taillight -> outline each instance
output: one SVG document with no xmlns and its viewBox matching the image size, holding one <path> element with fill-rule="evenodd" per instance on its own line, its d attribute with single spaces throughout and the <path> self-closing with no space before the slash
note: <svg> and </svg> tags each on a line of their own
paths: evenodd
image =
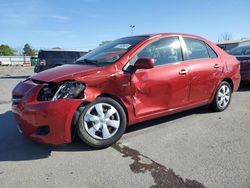
<svg viewBox="0 0 250 188">
<path fill-rule="evenodd" d="M 46 66 L 46 60 L 44 59 L 40 59 L 39 61 L 39 65 L 44 66 Z"/>
</svg>

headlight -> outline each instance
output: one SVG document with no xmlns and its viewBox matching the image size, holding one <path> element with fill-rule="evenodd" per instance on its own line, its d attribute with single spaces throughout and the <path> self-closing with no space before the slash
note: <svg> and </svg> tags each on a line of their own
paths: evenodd
<svg viewBox="0 0 250 188">
<path fill-rule="evenodd" d="M 52 100 L 53 101 L 64 98 L 78 98 L 79 94 L 82 92 L 85 87 L 83 84 L 76 81 L 69 81 L 64 83 L 59 87 L 59 88 L 53 97 Z"/>
<path fill-rule="evenodd" d="M 84 84 L 77 81 L 66 81 L 65 83 L 59 84 L 53 85 L 55 84 L 49 85 L 51 84 L 46 85 L 39 93 L 38 98 L 39 101 L 54 101 L 59 99 L 68 98 L 74 99 L 83 98 L 84 96 L 83 90 L 85 89 L 85 85 Z"/>
</svg>

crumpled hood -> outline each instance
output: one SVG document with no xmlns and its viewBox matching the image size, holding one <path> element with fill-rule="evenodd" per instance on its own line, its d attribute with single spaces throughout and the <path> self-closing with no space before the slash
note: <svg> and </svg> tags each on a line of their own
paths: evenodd
<svg viewBox="0 0 250 188">
<path fill-rule="evenodd" d="M 31 77 L 31 79 L 37 80 L 45 82 L 60 82 L 60 81 L 73 79 L 77 76 L 81 76 L 82 77 L 96 72 L 102 69 L 102 67 L 91 66 L 85 65 L 62 65 L 64 66 L 60 66 L 44 71 L 39 73 Z"/>
</svg>

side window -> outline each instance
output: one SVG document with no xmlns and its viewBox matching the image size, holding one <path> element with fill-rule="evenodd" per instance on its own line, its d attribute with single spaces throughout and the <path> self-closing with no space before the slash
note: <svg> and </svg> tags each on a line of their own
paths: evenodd
<svg viewBox="0 0 250 188">
<path fill-rule="evenodd" d="M 245 50 L 244 55 L 250 55 L 250 47 L 247 47 Z"/>
<path fill-rule="evenodd" d="M 219 57 L 217 55 L 211 47 L 207 44 L 206 43 L 207 48 L 210 58 L 214 58 Z"/>
<path fill-rule="evenodd" d="M 48 51 L 44 53 L 45 58 L 44 56 L 44 58 L 47 59 L 62 59 L 63 57 L 63 52 L 57 51 Z"/>
<path fill-rule="evenodd" d="M 242 47 L 237 47 L 229 51 L 229 54 L 234 55 L 243 55 L 243 52 L 244 48 Z"/>
<path fill-rule="evenodd" d="M 137 54 L 137 58 L 135 59 L 141 58 L 145 58 L 145 57 L 149 58 L 153 58 L 155 63 L 155 66 L 166 64 L 174 63 L 177 62 L 182 61 L 182 54 L 180 42 L 178 37 L 169 37 L 161 39 L 160 39 L 154 42 L 153 42 L 145 47 Z"/>
<path fill-rule="evenodd" d="M 202 41 L 196 39 L 190 38 L 185 38 L 184 36 L 184 40 L 186 44 L 188 53 L 188 59 L 190 60 L 194 59 L 198 59 L 209 58 L 208 50 L 207 49 L 206 44 Z"/>
</svg>

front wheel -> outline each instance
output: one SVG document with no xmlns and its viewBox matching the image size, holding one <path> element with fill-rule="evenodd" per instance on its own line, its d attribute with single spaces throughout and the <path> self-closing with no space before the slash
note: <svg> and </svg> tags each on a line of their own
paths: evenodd
<svg viewBox="0 0 250 188">
<path fill-rule="evenodd" d="M 127 122 L 126 115 L 121 105 L 116 101 L 110 98 L 100 97 L 93 102 L 89 104 L 82 110 L 77 126 L 77 131 L 80 138 L 87 144 L 94 147 L 101 148 L 107 147 L 113 144 L 121 138 L 126 129 Z"/>
<path fill-rule="evenodd" d="M 229 106 L 231 100 L 232 90 L 232 89 L 229 83 L 225 81 L 221 82 L 217 90 L 212 104 L 212 108 L 213 110 L 218 112 L 223 111 Z"/>
</svg>

